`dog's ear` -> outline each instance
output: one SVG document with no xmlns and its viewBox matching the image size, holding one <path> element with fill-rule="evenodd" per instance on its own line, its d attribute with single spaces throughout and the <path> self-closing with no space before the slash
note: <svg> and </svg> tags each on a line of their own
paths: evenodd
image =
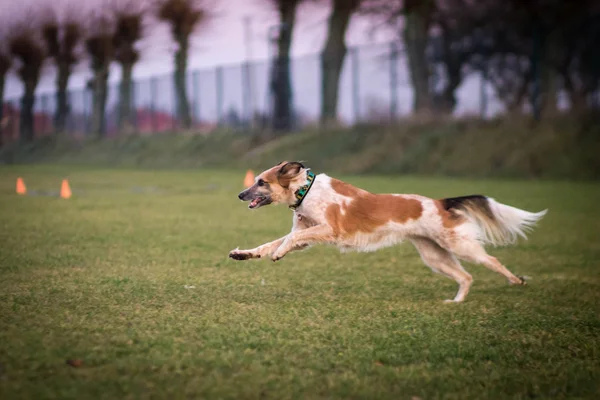
<svg viewBox="0 0 600 400">
<path fill-rule="evenodd" d="M 298 162 L 285 162 L 280 168 L 278 172 L 277 177 L 279 183 L 282 187 L 287 188 L 292 180 L 298 176 L 305 167 L 302 163 Z"/>
</svg>

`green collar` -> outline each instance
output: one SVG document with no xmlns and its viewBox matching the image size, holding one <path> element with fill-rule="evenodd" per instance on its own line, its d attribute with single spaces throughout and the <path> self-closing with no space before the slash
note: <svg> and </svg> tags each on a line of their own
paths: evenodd
<svg viewBox="0 0 600 400">
<path fill-rule="evenodd" d="M 295 196 L 297 200 L 295 204 L 289 206 L 290 209 L 295 210 L 299 207 L 309 191 L 313 184 L 315 179 L 315 174 L 311 170 L 307 170 L 307 179 L 306 183 L 295 192 Z"/>
</svg>

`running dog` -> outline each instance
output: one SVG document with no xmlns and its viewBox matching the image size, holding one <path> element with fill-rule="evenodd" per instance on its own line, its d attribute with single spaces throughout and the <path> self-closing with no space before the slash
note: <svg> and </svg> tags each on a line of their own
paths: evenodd
<svg viewBox="0 0 600 400">
<path fill-rule="evenodd" d="M 457 259 L 480 264 L 506 277 L 510 284 L 525 285 L 525 280 L 513 274 L 495 258 L 486 253 L 483 244 L 505 245 L 514 243 L 519 236 L 526 238 L 526 234 L 548 211 L 533 213 L 502 204 L 487 196 L 475 195 L 437 200 L 418 195 L 388 194 L 374 194 L 323 174 L 316 175 L 300 162 L 283 162 L 257 175 L 254 185 L 240 193 L 238 197 L 243 201 L 250 201 L 249 208 L 256 209 L 269 204 L 287 204 L 293 211 L 292 230 L 288 235 L 252 249 L 231 251 L 228 256 L 236 261 L 269 257 L 274 261 L 278 261 L 291 251 L 300 250 L 315 244 L 330 244 L 336 246 L 342 251 L 373 251 L 409 240 L 414 244 L 425 264 L 433 270 L 455 280 L 460 285 L 456 297 L 445 302 L 463 302 L 474 279 L 463 268 Z"/>
</svg>

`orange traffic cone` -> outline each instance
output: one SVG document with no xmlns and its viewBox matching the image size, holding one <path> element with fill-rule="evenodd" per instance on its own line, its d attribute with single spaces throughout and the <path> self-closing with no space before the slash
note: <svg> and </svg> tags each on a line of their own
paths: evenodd
<svg viewBox="0 0 600 400">
<path fill-rule="evenodd" d="M 72 193 L 67 179 L 64 179 L 62 182 L 60 194 L 60 197 L 64 199 L 69 199 L 72 195 Z"/>
<path fill-rule="evenodd" d="M 253 185 L 254 183 L 254 172 L 253 174 L 252 170 L 248 170 L 245 177 L 244 182 L 244 186 L 247 188 Z"/>
<path fill-rule="evenodd" d="M 20 195 L 26 195 L 27 192 L 26 187 L 22 178 L 20 177 L 18 177 L 16 184 L 16 193 Z"/>
</svg>

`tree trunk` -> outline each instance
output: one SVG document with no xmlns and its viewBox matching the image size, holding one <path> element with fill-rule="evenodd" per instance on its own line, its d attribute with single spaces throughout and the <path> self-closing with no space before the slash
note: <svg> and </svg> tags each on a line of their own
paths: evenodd
<svg viewBox="0 0 600 400">
<path fill-rule="evenodd" d="M 441 94 L 435 97 L 434 106 L 436 112 L 440 112 L 444 114 L 452 114 L 457 102 L 455 93 L 462 81 L 462 68 L 468 57 L 460 49 L 452 48 L 453 39 L 451 31 L 443 20 L 438 23 L 441 31 L 441 37 L 443 49 L 443 65 L 446 75 L 446 83 Z"/>
<path fill-rule="evenodd" d="M 34 120 L 33 107 L 35 103 L 35 94 L 28 90 L 26 90 L 21 99 L 21 117 L 19 123 L 21 129 L 19 129 L 20 131 L 21 142 L 26 143 L 32 141 L 35 133 L 34 130 Z"/>
<path fill-rule="evenodd" d="M 587 103 L 587 96 L 583 91 L 579 90 L 576 90 L 569 92 L 569 97 L 571 108 L 571 112 L 578 113 L 588 108 Z"/>
<path fill-rule="evenodd" d="M 435 110 L 444 114 L 451 115 L 453 112 L 457 102 L 455 92 L 460 84 L 460 79 L 455 79 L 449 78 L 449 81 L 443 91 L 439 99 L 439 108 Z"/>
<path fill-rule="evenodd" d="M 133 63 L 121 63 L 122 71 L 122 75 L 120 84 L 119 109 L 119 119 L 118 124 L 120 132 L 130 132 L 132 127 L 131 120 L 131 102 L 132 80 Z"/>
<path fill-rule="evenodd" d="M 36 85 L 31 83 L 25 82 L 25 91 L 21 101 L 20 124 L 20 140 L 24 143 L 33 141 L 34 136 L 34 115 L 35 93 L 35 89 Z"/>
<path fill-rule="evenodd" d="M 175 54 L 175 65 L 174 80 L 177 103 L 177 119 L 184 129 L 190 129 L 192 125 L 191 113 L 187 95 L 186 77 L 188 52 L 189 46 L 188 37 L 180 37 L 178 40 L 179 47 Z"/>
<path fill-rule="evenodd" d="M 462 81 L 462 76 L 461 71 L 463 63 L 459 56 L 447 53 L 444 65 L 446 73 L 446 77 L 447 81 L 443 91 L 437 103 L 438 108 L 435 110 L 445 114 L 452 115 L 457 103 L 456 96 L 456 90 L 460 85 Z"/>
<path fill-rule="evenodd" d="M 4 91 L 6 75 L 5 73 L 0 73 L 0 149 L 3 145 L 4 135 L 4 113 L 3 115 L 4 107 Z"/>
<path fill-rule="evenodd" d="M 542 115 L 553 115 L 557 113 L 558 109 L 559 74 L 554 65 L 559 64 L 561 56 L 560 52 L 564 45 L 560 39 L 558 30 L 554 30 L 547 35 L 544 44 L 544 49 L 542 58 L 543 64 L 541 67 L 541 101 Z"/>
<path fill-rule="evenodd" d="M 426 55 L 426 50 L 428 41 L 430 18 L 432 10 L 432 3 L 428 0 L 414 0 L 405 2 L 405 12 L 404 43 L 407 51 L 409 72 L 414 94 L 413 112 L 418 113 L 430 113 L 432 104 L 429 83 L 429 66 Z"/>
<path fill-rule="evenodd" d="M 574 83 L 570 75 L 567 73 L 562 76 L 563 79 L 564 87 L 569 99 L 571 112 L 578 112 L 586 109 L 587 97 L 584 91 L 576 88 Z"/>
<path fill-rule="evenodd" d="M 55 132 L 60 133 L 65 131 L 69 110 L 67 90 L 70 73 L 70 64 L 66 63 L 62 63 L 58 65 L 57 79 L 56 83 L 57 87 L 56 98 L 57 105 L 54 118 L 54 124 Z"/>
<path fill-rule="evenodd" d="M 345 36 L 351 16 L 358 6 L 359 0 L 334 0 L 332 13 L 329 19 L 327 41 L 321 57 L 322 85 L 321 100 L 322 104 L 321 113 L 321 123 L 326 126 L 337 121 L 337 108 L 338 102 L 339 82 L 344 60 L 347 50 L 345 43 Z"/>
<path fill-rule="evenodd" d="M 290 77 L 290 49 L 295 21 L 295 17 L 298 1 L 296 0 L 282 1 L 279 4 L 280 21 L 282 25 L 277 43 L 277 48 L 278 52 L 273 73 L 272 79 L 274 99 L 273 110 L 273 125 L 274 131 L 289 131 L 292 127 L 292 93 Z"/>
<path fill-rule="evenodd" d="M 533 78 L 531 73 L 527 73 L 530 75 L 521 83 L 513 99 L 507 103 L 507 109 L 510 114 L 517 114 L 522 112 L 523 107 L 525 103 L 527 93 L 529 88 L 530 88 L 531 84 Z"/>
<path fill-rule="evenodd" d="M 93 95 L 93 101 L 91 121 L 91 127 L 92 133 L 96 135 L 98 138 L 102 138 L 105 134 L 105 117 L 107 93 L 108 89 L 107 85 L 108 77 L 108 65 L 103 65 L 103 66 L 94 71 L 93 84 L 92 83 Z"/>
<path fill-rule="evenodd" d="M 541 90 L 542 94 L 541 98 L 542 104 L 542 115 L 547 116 L 551 116 L 556 114 L 558 110 L 557 100 L 559 87 L 559 83 L 558 81 L 559 77 L 555 70 L 550 66 L 546 64 L 542 72 L 542 80 L 541 84 L 542 88 Z"/>
</svg>

